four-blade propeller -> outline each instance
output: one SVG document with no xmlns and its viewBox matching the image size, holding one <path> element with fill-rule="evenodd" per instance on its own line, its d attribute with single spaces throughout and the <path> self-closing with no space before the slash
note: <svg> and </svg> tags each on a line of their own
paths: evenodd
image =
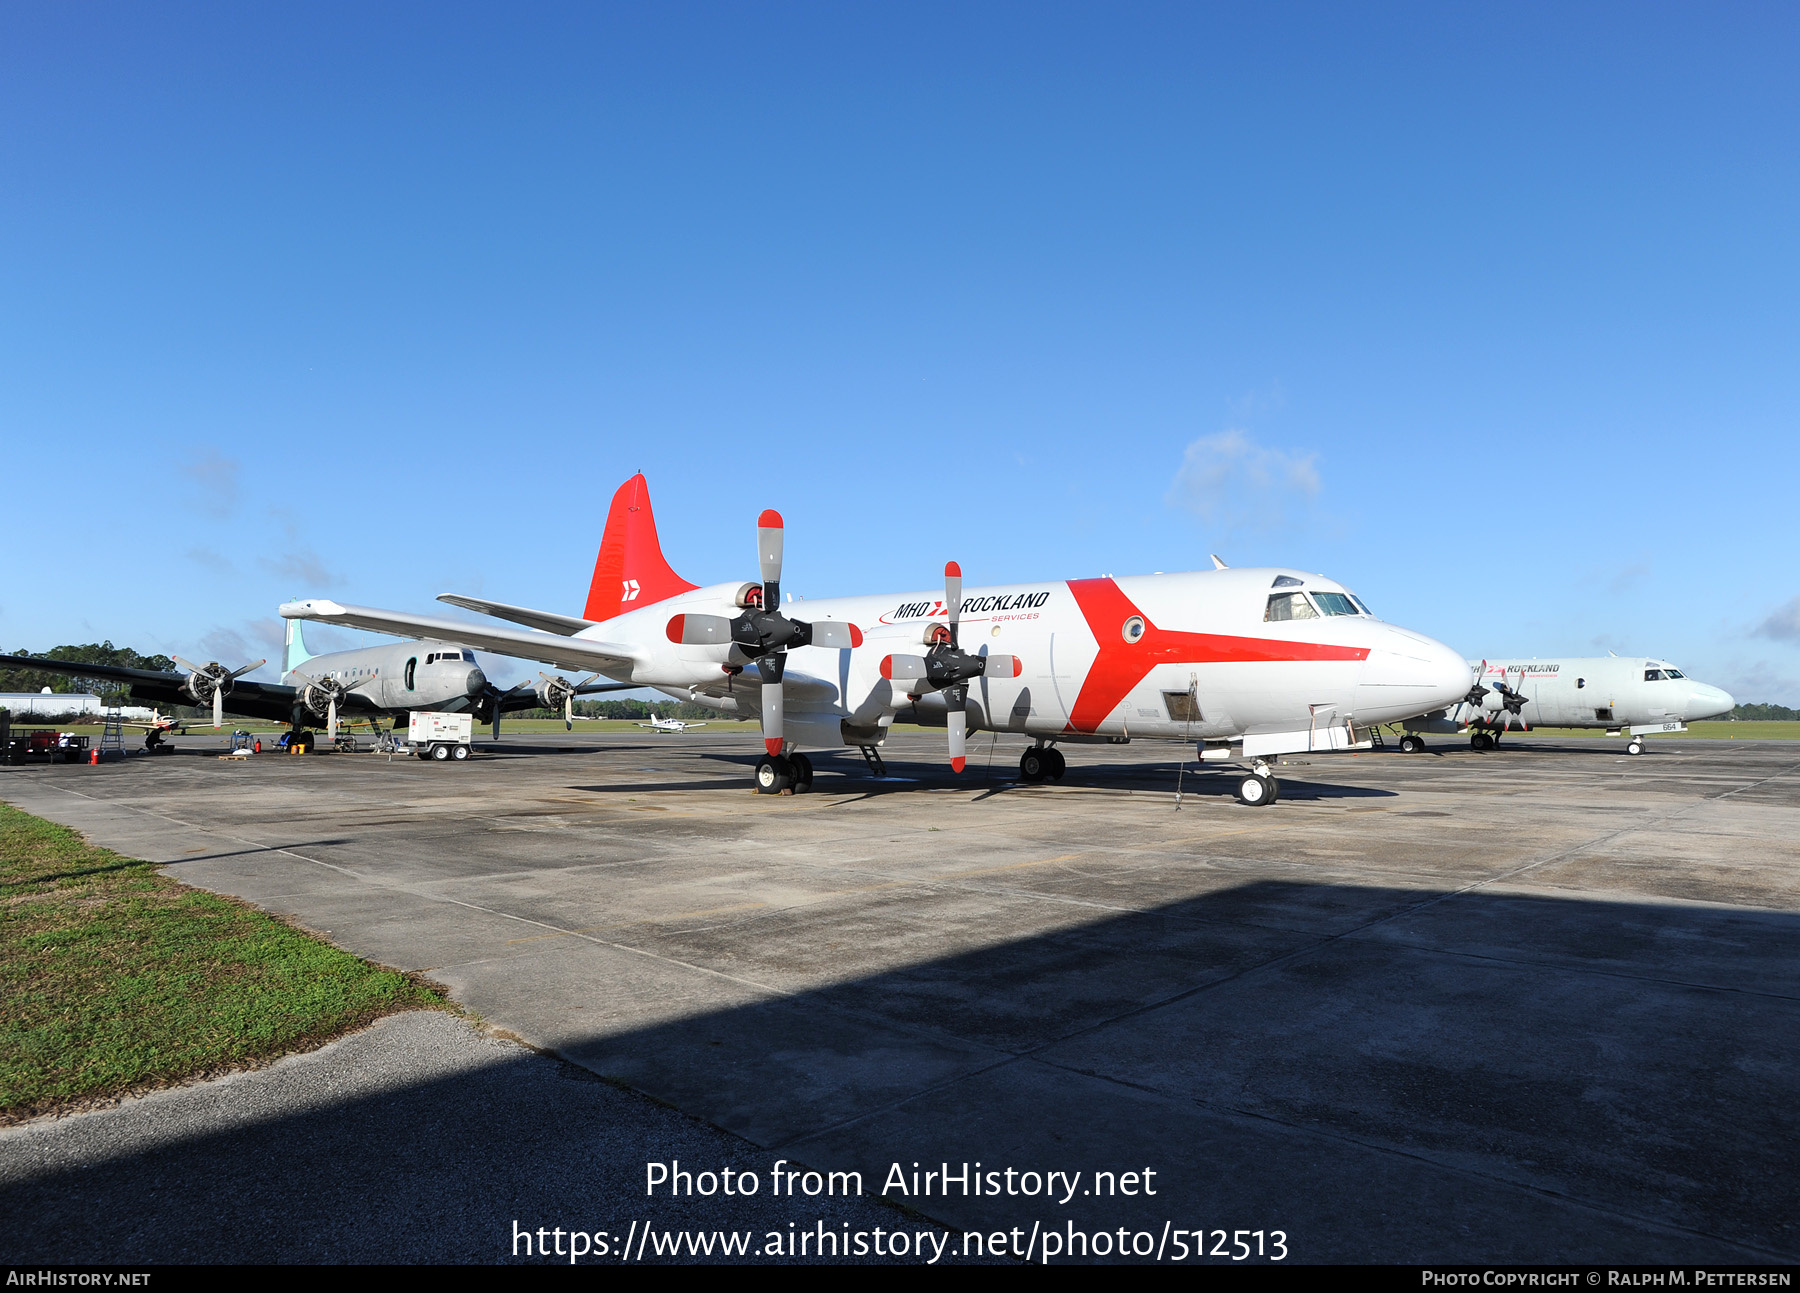
<svg viewBox="0 0 1800 1293">
<path fill-rule="evenodd" d="M 227 671 L 222 664 L 215 661 L 201 667 L 176 655 L 175 662 L 190 673 L 183 687 L 198 703 L 205 704 L 210 699 L 213 712 L 212 725 L 216 730 L 222 726 L 223 714 L 223 699 L 237 678 L 260 667 L 267 661 L 260 660 L 233 671 Z"/>
<path fill-rule="evenodd" d="M 948 616 L 947 625 L 932 625 L 929 651 L 924 656 L 890 655 L 882 659 L 881 674 L 886 679 L 919 682 L 911 693 L 916 696 L 930 690 L 941 690 L 946 701 L 950 760 L 955 773 L 964 771 L 967 722 L 966 708 L 970 681 L 977 678 L 1014 678 L 1020 675 L 1020 663 L 1016 656 L 995 654 L 983 655 L 971 654 L 960 647 L 959 626 L 962 597 L 962 577 L 959 565 L 954 560 L 945 566 L 945 605 Z"/>
<path fill-rule="evenodd" d="M 860 647 L 863 635 L 853 624 L 834 621 L 801 621 L 781 612 L 779 588 L 783 559 L 784 525 L 780 514 L 770 508 L 760 515 L 758 525 L 758 551 L 761 585 L 748 585 L 740 596 L 741 614 L 734 618 L 704 614 L 684 614 L 671 617 L 666 630 L 669 640 L 684 645 L 729 645 L 733 655 L 756 664 L 761 681 L 761 721 L 765 747 L 771 757 L 782 757 L 785 737 L 782 683 L 788 649 L 810 645 L 833 649 Z"/>
</svg>

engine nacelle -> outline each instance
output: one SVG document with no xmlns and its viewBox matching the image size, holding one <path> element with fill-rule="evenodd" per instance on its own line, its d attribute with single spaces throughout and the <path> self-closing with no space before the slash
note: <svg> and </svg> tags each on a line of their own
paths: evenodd
<svg viewBox="0 0 1800 1293">
<path fill-rule="evenodd" d="M 534 689 L 543 707 L 553 711 L 561 711 L 565 704 L 575 695 L 576 686 L 560 676 L 544 678 Z"/>
</svg>

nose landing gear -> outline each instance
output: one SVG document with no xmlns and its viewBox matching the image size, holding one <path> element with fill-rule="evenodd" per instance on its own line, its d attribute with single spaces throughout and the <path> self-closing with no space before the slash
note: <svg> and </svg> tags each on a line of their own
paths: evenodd
<svg viewBox="0 0 1800 1293">
<path fill-rule="evenodd" d="M 1251 773 L 1240 780 L 1235 792 L 1237 799 L 1246 806 L 1266 806 L 1277 801 L 1280 793 L 1279 783 L 1267 762 L 1259 759 L 1253 764 Z"/>
</svg>

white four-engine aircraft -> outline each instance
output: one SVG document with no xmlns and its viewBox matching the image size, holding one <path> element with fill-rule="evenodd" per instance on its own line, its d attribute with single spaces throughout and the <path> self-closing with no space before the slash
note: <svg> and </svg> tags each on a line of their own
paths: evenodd
<svg viewBox="0 0 1800 1293">
<path fill-rule="evenodd" d="M 529 627 L 483 626 L 315 599 L 284 604 L 281 615 L 422 638 L 442 638 L 563 668 L 590 670 L 760 721 L 766 752 L 755 768 L 756 786 L 767 794 L 810 785 L 813 770 L 804 750 L 879 746 L 895 720 L 947 727 L 952 767 L 962 772 L 969 728 L 1036 737 L 1019 764 L 1028 782 L 1062 775 L 1060 744 L 1154 738 L 1197 742 L 1204 760 L 1248 764 L 1236 792 L 1245 804 L 1269 804 L 1279 794 L 1268 760 L 1284 753 L 1368 748 L 1366 729 L 1455 705 L 1471 687 L 1467 663 L 1436 640 L 1377 620 L 1349 590 L 1321 576 L 1285 569 L 1224 569 L 1120 578 L 1105 577 L 965 589 L 954 562 L 940 590 L 807 601 L 804 620 L 780 600 L 784 527 L 776 511 L 762 512 L 756 533 L 760 580 L 696 587 L 676 575 L 663 558 L 643 476 L 626 481 L 613 500 L 584 617 L 576 617 L 448 594 L 440 600 Z"/>
<path fill-rule="evenodd" d="M 1470 662 L 1474 682 L 1462 703 L 1444 712 L 1407 721 L 1400 748 L 1409 753 L 1424 749 L 1423 732 L 1468 734 L 1476 751 L 1493 749 L 1502 733 L 1516 726 L 1526 731 L 1533 725 L 1604 730 L 1609 735 L 1628 734 L 1627 753 L 1641 754 L 1644 735 L 1685 731 L 1687 723 L 1731 713 L 1735 699 L 1723 689 L 1689 678 L 1668 662 L 1648 657 L 1610 657 Z"/>
</svg>

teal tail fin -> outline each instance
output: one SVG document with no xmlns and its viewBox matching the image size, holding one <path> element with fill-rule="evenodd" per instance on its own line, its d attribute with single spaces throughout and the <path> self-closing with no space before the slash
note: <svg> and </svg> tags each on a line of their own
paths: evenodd
<svg viewBox="0 0 1800 1293">
<path fill-rule="evenodd" d="M 301 620 L 289 618 L 286 622 L 286 630 L 283 665 L 283 674 L 290 672 L 312 656 L 305 646 L 302 635 Z"/>
</svg>

